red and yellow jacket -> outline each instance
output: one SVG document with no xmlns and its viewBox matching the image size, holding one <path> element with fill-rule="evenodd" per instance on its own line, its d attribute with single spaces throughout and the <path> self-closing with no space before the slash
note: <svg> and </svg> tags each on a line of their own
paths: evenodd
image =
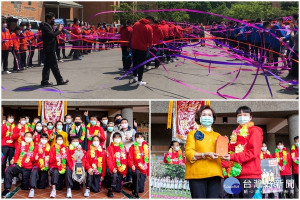
<svg viewBox="0 0 300 200">
<path fill-rule="evenodd" d="M 1 140 L 2 140 L 1 142 L 2 146 L 6 146 L 15 148 L 15 143 L 18 138 L 18 136 L 17 134 L 13 134 L 13 132 L 15 125 L 14 123 L 10 124 L 9 122 L 2 124 L 2 135 Z"/>
<path fill-rule="evenodd" d="M 32 131 L 30 127 L 26 124 L 23 126 L 19 123 L 13 130 L 14 138 L 16 137 L 18 138 L 16 143 L 15 141 L 15 144 L 16 148 L 18 144 L 19 145 L 22 142 L 20 141 L 24 141 L 24 136 L 26 132 L 30 132 Z"/>
<path fill-rule="evenodd" d="M 279 165 L 280 171 L 280 175 L 283 176 L 287 175 L 291 175 L 291 157 L 290 153 L 286 151 L 286 148 L 283 148 L 282 152 L 275 153 L 273 154 L 273 158 L 277 158 L 277 161 Z M 284 164 L 284 162 L 285 160 L 286 161 L 285 163 L 287 164 Z M 287 155 L 284 155 L 285 154 Z"/>
<path fill-rule="evenodd" d="M 76 159 L 74 155 L 74 154 L 76 150 L 76 149 L 71 143 L 69 146 L 68 157 L 70 157 L 72 161 L 72 167 L 74 167 L 76 163 Z M 85 151 L 80 147 L 82 146 L 78 147 L 79 148 L 80 148 L 83 153 L 83 157 L 81 158 L 81 162 L 84 169 L 85 171 L 86 169 L 86 151 Z M 74 169 L 72 168 L 71 168 L 72 170 Z"/>
<path fill-rule="evenodd" d="M 130 147 L 128 157 L 128 166 L 132 169 L 133 166 L 141 172 L 142 174 L 149 175 L 149 147 L 147 143 L 147 142 L 144 141 L 141 146 L 136 142 Z"/>
<path fill-rule="evenodd" d="M 2 29 L 1 34 L 2 46 L 2 50 L 9 50 L 11 46 L 12 48 L 13 46 L 13 41 L 11 39 L 11 35 L 8 29 L 6 28 L 7 29 Z"/>
<path fill-rule="evenodd" d="M 39 168 L 43 171 L 47 171 L 49 169 L 50 149 L 51 148 L 48 142 L 44 146 L 42 143 L 39 143 L 35 145 L 35 157 L 38 156 L 38 158 L 39 159 L 35 160 L 34 165 L 35 166 Z"/>
<path fill-rule="evenodd" d="M 13 156 L 14 164 L 16 164 L 20 167 L 27 169 L 32 169 L 34 162 L 35 162 L 34 143 L 32 142 L 28 144 L 25 143 L 25 141 L 21 141 L 19 145 L 16 147 L 16 151 L 14 157 Z"/>
<path fill-rule="evenodd" d="M 90 124 L 89 123 L 86 127 L 87 131 L 88 147 L 87 150 L 89 150 L 90 146 L 92 144 L 92 140 L 91 142 L 93 136 L 98 135 L 100 138 L 100 146 L 103 147 L 103 144 L 106 138 L 105 137 L 104 129 L 100 126 L 101 125 L 97 123 L 95 126 L 93 126 Z"/>
<path fill-rule="evenodd" d="M 292 145 L 291 149 L 291 153 L 292 163 L 293 174 L 299 174 L 299 148 L 294 145 L 296 144 Z"/>
<path fill-rule="evenodd" d="M 105 177 L 106 171 L 106 151 L 101 147 L 100 146 L 97 148 L 92 145 L 91 144 L 89 152 L 88 150 L 86 156 L 86 170 L 93 169 L 95 174 L 95 172 L 97 172 L 102 175 L 101 176 L 101 177 Z"/>
<path fill-rule="evenodd" d="M 115 169 L 116 168 L 118 173 L 122 174 L 125 177 L 127 173 L 127 152 L 125 147 L 122 142 L 120 145 L 116 144 L 113 141 L 107 149 L 107 167 L 109 168 L 109 172 L 112 173 L 113 173 L 113 169 Z M 120 147 L 121 145 L 121 149 Z"/>
</svg>

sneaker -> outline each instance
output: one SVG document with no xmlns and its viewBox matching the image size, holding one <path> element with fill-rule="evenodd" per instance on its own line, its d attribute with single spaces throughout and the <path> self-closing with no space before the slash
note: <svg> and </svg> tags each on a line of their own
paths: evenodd
<svg viewBox="0 0 300 200">
<path fill-rule="evenodd" d="M 34 189 L 32 187 L 32 190 L 31 188 L 28 196 L 29 198 L 33 198 L 34 196 Z"/>
<path fill-rule="evenodd" d="M 139 193 L 133 192 L 132 193 L 133 197 L 136 198 L 140 198 L 138 194 Z"/>
<path fill-rule="evenodd" d="M 12 181 L 12 184 L 15 185 L 17 184 L 17 177 L 14 177 Z"/>
<path fill-rule="evenodd" d="M 133 78 L 133 81 L 136 82 L 138 81 L 138 77 L 137 76 Z"/>
<path fill-rule="evenodd" d="M 71 188 L 68 188 L 67 191 L 67 198 L 72 198 L 72 195 Z"/>
<path fill-rule="evenodd" d="M 138 81 L 138 84 L 139 86 L 146 85 L 146 82 L 140 81 Z"/>
<path fill-rule="evenodd" d="M 4 179 L 3 177 L 1 183 L 2 181 L 2 185 L 4 182 Z"/>
<path fill-rule="evenodd" d="M 170 62 L 171 61 L 167 61 L 166 64 L 169 64 Z"/>
<path fill-rule="evenodd" d="M 84 197 L 89 197 L 90 193 L 90 189 L 86 189 L 84 193 Z"/>
<path fill-rule="evenodd" d="M 152 69 L 151 66 L 147 66 L 146 69 L 148 70 Z"/>
<path fill-rule="evenodd" d="M 108 190 L 108 192 L 107 196 L 111 198 L 113 198 L 113 194 L 112 190 Z"/>
<path fill-rule="evenodd" d="M 64 62 L 61 58 L 60 60 L 57 61 L 63 63 Z"/>
<path fill-rule="evenodd" d="M 10 74 L 12 73 L 8 71 L 4 71 L 3 74 Z"/>
<path fill-rule="evenodd" d="M 2 197 L 5 197 L 11 192 L 7 189 L 5 189 L 2 193 Z"/>
<path fill-rule="evenodd" d="M 56 189 L 52 189 L 51 193 L 50 194 L 50 198 L 55 198 L 56 196 Z"/>
<path fill-rule="evenodd" d="M 44 66 L 44 63 L 41 63 L 40 66 Z"/>
</svg>

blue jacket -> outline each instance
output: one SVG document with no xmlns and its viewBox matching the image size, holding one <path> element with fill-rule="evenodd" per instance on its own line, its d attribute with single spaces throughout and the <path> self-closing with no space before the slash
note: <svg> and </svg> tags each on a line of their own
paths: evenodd
<svg viewBox="0 0 300 200">
<path fill-rule="evenodd" d="M 276 23 L 270 31 L 272 33 L 278 37 L 278 38 L 285 37 L 285 32 L 281 30 L 278 29 L 283 29 L 277 24 Z M 279 39 L 278 39 L 273 36 L 271 36 L 271 47 L 274 48 L 280 48 L 280 43 Z"/>
<path fill-rule="evenodd" d="M 253 44 L 257 43 L 261 43 L 261 37 L 262 37 L 260 32 L 261 31 L 255 28 L 252 28 L 251 37 L 251 43 Z M 261 24 L 255 24 L 255 26 L 257 26 L 259 28 L 263 28 L 263 25 Z"/>
<path fill-rule="evenodd" d="M 237 40 L 240 41 L 247 41 L 247 39 L 244 33 L 245 31 L 246 33 L 245 27 L 241 27 L 243 26 L 239 27 L 235 27 L 234 34 L 235 35 L 239 33 L 241 33 L 238 37 L 237 35 Z"/>
</svg>

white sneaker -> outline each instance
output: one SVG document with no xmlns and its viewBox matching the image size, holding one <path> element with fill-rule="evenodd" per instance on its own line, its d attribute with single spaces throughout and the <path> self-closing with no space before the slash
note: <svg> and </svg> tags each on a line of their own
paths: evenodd
<svg viewBox="0 0 300 200">
<path fill-rule="evenodd" d="M 90 189 L 86 189 L 84 193 L 84 197 L 89 197 L 90 195 Z"/>
<path fill-rule="evenodd" d="M 298 85 L 294 85 L 293 88 L 295 89 L 299 89 L 299 86 Z"/>
<path fill-rule="evenodd" d="M 1 181 L 3 185 L 4 182 L 4 178 L 3 177 Z"/>
<path fill-rule="evenodd" d="M 56 196 L 56 189 L 52 189 L 51 193 L 50 194 L 50 198 L 55 198 Z"/>
<path fill-rule="evenodd" d="M 7 71 L 2 72 L 5 74 L 11 74 L 11 72 Z"/>
<path fill-rule="evenodd" d="M 152 69 L 151 66 L 147 66 L 146 69 L 148 70 Z"/>
<path fill-rule="evenodd" d="M 15 185 L 17 184 L 17 177 L 14 177 L 12 181 L 12 184 Z"/>
<path fill-rule="evenodd" d="M 137 76 L 133 78 L 133 81 L 136 82 L 138 81 L 138 77 Z"/>
<path fill-rule="evenodd" d="M 140 81 L 138 81 L 138 84 L 139 86 L 146 85 L 146 82 Z"/>
<path fill-rule="evenodd" d="M 63 63 L 64 61 L 60 59 L 60 60 L 57 61 Z"/>
<path fill-rule="evenodd" d="M 40 66 L 44 66 L 44 63 L 41 63 Z"/>
<path fill-rule="evenodd" d="M 67 198 L 72 198 L 72 195 L 71 188 L 68 188 L 67 191 Z"/>
<path fill-rule="evenodd" d="M 34 189 L 32 187 L 32 190 L 31 188 L 28 196 L 29 198 L 33 198 L 34 196 Z"/>
</svg>

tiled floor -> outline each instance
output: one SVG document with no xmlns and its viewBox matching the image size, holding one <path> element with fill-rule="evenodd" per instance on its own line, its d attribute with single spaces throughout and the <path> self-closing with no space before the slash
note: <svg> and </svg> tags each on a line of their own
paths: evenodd
<svg viewBox="0 0 300 200">
<path fill-rule="evenodd" d="M 49 186 L 45 189 L 36 189 L 35 192 L 35 199 L 42 199 L 49 198 L 51 190 Z M 90 199 L 107 199 L 107 190 L 104 186 L 99 193 L 90 193 Z M 124 186 L 123 191 L 129 195 L 131 196 L 129 197 L 127 196 L 122 193 L 114 193 L 114 198 L 121 199 L 134 198 L 130 195 L 132 194 L 130 190 Z M 28 195 L 29 191 L 21 190 L 21 189 L 11 198 L 16 198 L 21 199 L 28 198 Z M 145 199 L 149 198 L 149 180 L 148 178 L 145 184 L 145 192 L 139 194 L 140 198 Z M 78 191 L 74 190 L 72 192 L 72 196 L 77 199 L 81 199 L 85 198 L 83 195 L 84 190 L 83 189 Z M 57 191 L 56 199 L 65 199 L 66 197 L 66 188 L 62 189 L 64 190 Z M 13 186 L 11 190 L 12 192 L 16 187 L 17 186 Z M 2 183 L 2 187 L 3 189 L 3 185 Z"/>
</svg>

